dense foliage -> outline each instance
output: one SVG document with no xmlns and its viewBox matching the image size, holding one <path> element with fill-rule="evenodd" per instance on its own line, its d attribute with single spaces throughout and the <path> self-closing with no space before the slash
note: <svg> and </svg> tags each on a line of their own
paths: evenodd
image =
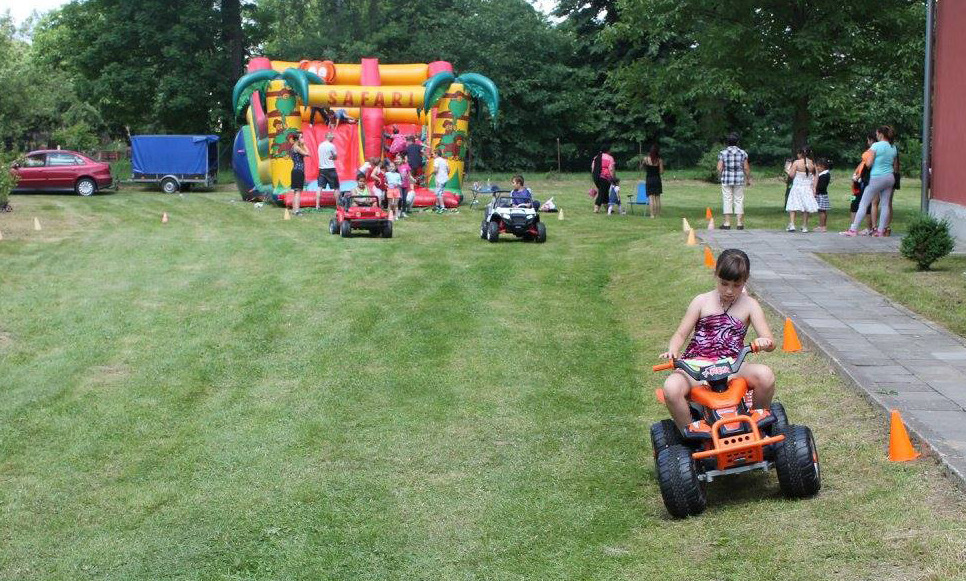
<svg viewBox="0 0 966 581">
<path fill-rule="evenodd" d="M 922 0 L 859 0 L 844 4 L 826 0 L 737 0 L 723 4 L 709 0 L 559 0 L 551 19 L 523 0 L 216 0 L 200 3 L 186 0 L 74 0 L 18 33 L 8 21 L 0 21 L 0 79 L 9 97 L 0 102 L 0 127 L 10 149 L 39 143 L 89 148 L 96 140 L 141 132 L 215 132 L 229 137 L 237 128 L 229 110 L 230 92 L 248 56 L 264 54 L 279 59 L 317 58 L 349 63 L 370 55 L 387 62 L 451 61 L 458 72 L 479 71 L 496 81 L 504 96 L 499 124 L 473 123 L 470 168 L 556 170 L 559 147 L 562 169 L 584 169 L 599 143 L 610 142 L 624 168 L 634 167 L 638 154 L 657 139 L 670 165 L 693 165 L 729 131 L 738 130 L 755 163 L 774 163 L 805 141 L 834 161 L 853 162 L 867 130 L 884 122 L 897 127 L 904 159 L 911 161 L 919 154 L 924 9 Z"/>
</svg>

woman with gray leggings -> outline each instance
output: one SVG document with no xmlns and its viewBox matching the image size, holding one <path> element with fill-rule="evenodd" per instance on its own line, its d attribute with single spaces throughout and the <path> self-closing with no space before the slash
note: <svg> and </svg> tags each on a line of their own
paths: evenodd
<svg viewBox="0 0 966 581">
<path fill-rule="evenodd" d="M 846 236 L 853 237 L 857 235 L 857 229 L 873 200 L 878 199 L 880 211 L 878 229 L 872 232 L 873 236 L 880 237 L 884 235 L 885 229 L 890 219 L 890 202 L 895 182 L 894 173 L 897 169 L 897 150 L 892 143 L 895 137 L 893 129 L 888 126 L 880 126 L 876 133 L 878 141 L 870 147 L 871 157 L 871 163 L 870 181 L 863 194 L 853 222 L 847 231 L 841 233 Z M 857 175 L 852 177 L 857 180 Z"/>
</svg>

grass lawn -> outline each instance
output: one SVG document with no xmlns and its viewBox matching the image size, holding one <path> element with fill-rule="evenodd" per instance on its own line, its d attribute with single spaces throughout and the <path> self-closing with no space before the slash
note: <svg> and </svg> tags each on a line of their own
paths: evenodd
<svg viewBox="0 0 966 581">
<path fill-rule="evenodd" d="M 495 245 L 478 239 L 480 212 L 463 207 L 458 215 L 419 214 L 399 224 L 393 240 L 333 237 L 324 232 L 330 211 L 283 222 L 281 210 L 243 204 L 231 190 L 173 196 L 131 188 L 97 197 L 14 195 L 15 213 L 0 215 L 2 275 L 0 321 L 0 578 L 9 579 L 829 579 L 946 579 L 966 577 L 966 501 L 931 459 L 896 465 L 885 460 L 886 421 L 812 353 L 762 355 L 757 360 L 773 365 L 790 419 L 813 427 L 823 462 L 823 490 L 814 500 L 785 501 L 773 472 L 717 481 L 710 488 L 709 510 L 699 518 L 672 522 L 661 503 L 646 429 L 666 413 L 651 395 L 664 376 L 649 371 L 691 298 L 712 285 L 698 248 L 683 246 L 681 216 L 701 225 L 705 206 L 721 207 L 716 185 L 668 180 L 663 219 L 591 214 L 585 175 L 529 180 L 541 199 L 556 195 L 567 220 L 548 216 L 548 242 L 541 246 L 506 239 Z M 783 186 L 776 180 L 748 189 L 748 227 L 781 227 Z M 833 181 L 833 202 L 847 217 L 846 178 Z M 897 231 L 913 205 L 900 196 Z"/>
<path fill-rule="evenodd" d="M 941 324 L 955 334 L 966 337 L 966 255 L 951 255 L 934 263 L 930 271 L 918 272 L 914 263 L 896 254 L 823 254 L 822 258 L 895 301 L 933 321 Z"/>
</svg>

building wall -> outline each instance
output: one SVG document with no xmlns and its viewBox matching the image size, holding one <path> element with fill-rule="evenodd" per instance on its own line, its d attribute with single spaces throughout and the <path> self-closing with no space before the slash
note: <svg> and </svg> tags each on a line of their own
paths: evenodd
<svg viewBox="0 0 966 581">
<path fill-rule="evenodd" d="M 966 152 L 966 73 L 964 62 L 966 50 L 966 0 L 937 0 L 936 22 L 933 115 L 932 186 L 932 199 L 941 203 L 930 205 L 936 215 L 941 213 L 949 217 L 951 223 L 956 219 L 961 221 L 966 212 L 966 163 L 962 160 Z M 956 225 L 966 229 L 966 223 Z"/>
</svg>

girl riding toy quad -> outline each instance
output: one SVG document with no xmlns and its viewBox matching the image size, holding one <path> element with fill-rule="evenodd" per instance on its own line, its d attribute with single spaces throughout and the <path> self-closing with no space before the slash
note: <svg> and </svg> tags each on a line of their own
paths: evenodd
<svg viewBox="0 0 966 581">
<path fill-rule="evenodd" d="M 682 433 L 670 418 L 651 425 L 651 437 L 660 489 L 666 508 L 673 517 L 682 518 L 699 514 L 706 508 L 705 485 L 720 476 L 758 470 L 776 469 L 781 490 L 787 497 L 800 498 L 814 496 L 821 487 L 820 469 L 816 446 L 810 429 L 806 426 L 789 425 L 784 409 L 780 403 L 772 403 L 770 409 L 751 409 L 751 399 L 747 381 L 742 377 L 729 377 L 738 372 L 748 353 L 758 351 L 757 346 L 747 345 L 734 358 L 728 357 L 713 361 L 701 359 L 674 359 L 653 367 L 654 371 L 678 369 L 700 383 L 691 389 L 688 399 L 693 421 Z M 656 389 L 658 401 L 664 402 L 663 389 Z"/>
</svg>

